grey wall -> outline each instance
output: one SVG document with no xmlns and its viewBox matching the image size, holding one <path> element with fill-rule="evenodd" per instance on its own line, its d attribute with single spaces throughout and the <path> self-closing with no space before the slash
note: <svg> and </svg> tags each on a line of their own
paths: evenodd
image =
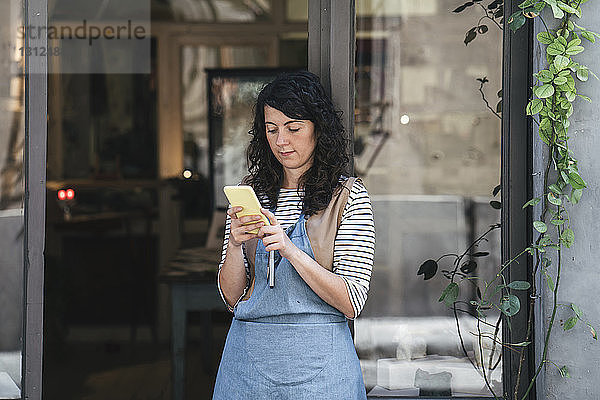
<svg viewBox="0 0 600 400">
<path fill-rule="evenodd" d="M 592 98 L 592 104 L 578 97 L 573 104 L 575 109 L 569 130 L 570 146 L 579 162 L 580 173 L 588 185 L 579 204 L 568 208 L 575 237 L 574 245 L 563 252 L 558 302 L 567 304 L 574 303 L 582 308 L 585 317 L 596 329 L 600 329 L 600 304 L 598 297 L 600 278 L 598 263 L 600 256 L 600 247 L 597 243 L 600 226 L 600 214 L 598 204 L 600 200 L 600 128 L 600 82 L 591 76 L 586 83 L 576 80 L 577 92 Z M 559 322 L 568 319 L 572 314 L 568 307 L 559 307 L 549 347 L 549 359 L 560 366 L 565 365 L 569 368 L 571 378 L 562 378 L 554 365 L 548 363 L 545 369 L 545 376 L 539 387 L 537 399 L 600 399 L 600 343 L 592 338 L 588 328 L 585 324 L 579 323 L 572 330 L 565 332 Z M 584 52 L 573 57 L 576 61 L 589 67 L 595 74 L 600 74 L 600 40 L 593 44 L 583 39 Z M 591 1 L 582 5 L 583 19 L 574 18 L 575 23 L 597 32 L 600 18 L 600 3 Z M 545 324 L 549 321 L 552 310 L 552 294 L 544 282 L 542 286 L 542 307 Z M 546 68 L 543 50 L 534 40 L 534 69 Z M 547 159 L 538 143 L 534 151 L 534 172 L 539 170 Z M 541 191 L 540 178 L 536 176 L 533 183 Z M 551 15 L 546 14 L 545 21 L 555 26 Z M 536 19 L 536 32 L 543 28 L 542 22 Z M 556 266 L 552 267 L 552 274 L 556 277 Z M 543 338 L 536 338 L 540 344 Z M 539 209 L 534 215 L 539 216 Z"/>
</svg>

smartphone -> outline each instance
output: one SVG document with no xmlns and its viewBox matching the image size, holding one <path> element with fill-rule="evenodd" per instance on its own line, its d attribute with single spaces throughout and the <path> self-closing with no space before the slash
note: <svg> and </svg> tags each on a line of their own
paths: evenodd
<svg viewBox="0 0 600 400">
<path fill-rule="evenodd" d="M 223 189 L 228 200 L 232 207 L 242 207 L 242 211 L 237 213 L 238 218 L 248 215 L 258 215 L 262 217 L 260 220 L 244 224 L 245 225 L 253 224 L 262 221 L 266 225 L 270 225 L 269 221 L 265 215 L 260 212 L 261 205 L 252 187 L 247 185 L 240 185 L 238 186 L 225 186 Z M 255 234 L 258 233 L 258 228 L 247 232 Z"/>
</svg>

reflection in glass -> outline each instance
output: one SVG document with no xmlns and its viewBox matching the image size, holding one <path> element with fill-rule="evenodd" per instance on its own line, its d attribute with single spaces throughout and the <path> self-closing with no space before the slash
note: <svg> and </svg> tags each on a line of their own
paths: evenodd
<svg viewBox="0 0 600 400">
<path fill-rule="evenodd" d="M 152 53 L 151 62 L 152 74 L 81 74 L 53 73 L 48 76 L 49 96 L 48 159 L 47 175 L 49 180 L 78 179 L 155 179 L 157 174 L 156 83 L 156 42 L 153 38 L 151 42 Z"/>
<path fill-rule="evenodd" d="M 197 22 L 230 22 L 247 23 L 267 21 L 271 19 L 271 0 L 249 0 L 245 1 L 233 0 L 199 0 L 195 1 L 177 0 L 171 0 L 169 1 L 158 1 L 152 2 L 152 20 L 159 20 Z"/>
<path fill-rule="evenodd" d="M 247 174 L 247 164 L 245 151 L 250 139 L 248 132 L 252 124 L 252 110 L 258 94 L 264 85 L 274 79 L 277 74 L 276 70 L 265 70 L 253 72 L 217 71 L 209 71 L 209 77 L 211 97 L 210 133 L 213 147 L 213 190 L 216 208 L 227 209 L 228 202 L 222 191 L 222 186 L 240 183 L 242 177 Z"/>
<path fill-rule="evenodd" d="M 501 86 L 501 33 L 496 27 L 467 46 L 463 43 L 465 33 L 480 16 L 475 6 L 460 14 L 450 12 L 457 4 L 447 0 L 408 1 L 379 1 L 357 0 L 355 146 L 355 172 L 364 179 L 372 197 L 377 235 L 377 247 L 369 298 L 362 313 L 355 322 L 355 341 L 368 392 L 383 396 L 491 396 L 482 376 L 476 321 L 470 301 L 476 299 L 476 287 L 465 280 L 460 283 L 461 312 L 456 313 L 461 327 L 459 337 L 454 312 L 438 299 L 449 282 L 439 270 L 434 278 L 425 281 L 416 273 L 422 262 L 450 253 L 461 253 L 492 224 L 499 222 L 499 212 L 488 205 L 500 177 L 500 118 L 488 109 L 479 91 L 480 83 L 477 78 L 488 78 L 482 92 L 493 107 L 498 100 L 497 93 Z M 489 311 L 487 320 L 492 326 L 483 325 L 482 353 L 488 378 L 496 395 L 502 395 L 502 349 L 491 340 L 498 315 Z M 500 232 L 497 228 L 475 251 L 488 251 L 490 256 L 475 259 L 478 267 L 469 275 L 490 282 L 500 262 Z M 440 260 L 440 269 L 453 269 L 450 257 Z"/>
<path fill-rule="evenodd" d="M 1 50 L 3 62 L 0 66 L 0 234 L 0 246 L 0 398 L 16 399 L 21 397 L 21 359 L 23 295 L 23 207 L 24 185 L 23 155 L 24 143 L 24 78 L 23 74 L 24 60 L 21 56 L 19 49 L 23 44 L 22 38 L 18 34 L 22 21 L 22 2 L 14 0 L 0 3 L 1 34 L 0 39 L 3 45 Z"/>
<path fill-rule="evenodd" d="M 217 47 L 203 46 L 183 46 L 181 55 L 182 75 L 182 120 L 184 139 L 184 168 L 207 178 L 209 173 L 208 146 L 208 122 L 207 115 L 208 111 L 207 80 L 205 69 L 210 68 L 227 68 L 260 67 L 265 66 L 268 59 L 268 51 L 266 47 L 254 46 L 221 46 Z"/>
</svg>

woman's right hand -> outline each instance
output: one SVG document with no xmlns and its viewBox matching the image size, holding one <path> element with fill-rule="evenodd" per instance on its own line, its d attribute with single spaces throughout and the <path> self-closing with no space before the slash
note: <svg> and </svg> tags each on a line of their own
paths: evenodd
<svg viewBox="0 0 600 400">
<path fill-rule="evenodd" d="M 249 215 L 237 218 L 237 213 L 243 210 L 241 206 L 228 208 L 227 213 L 231 219 L 229 242 L 229 244 L 236 247 L 240 247 L 242 243 L 248 240 L 259 237 L 259 234 L 248 233 L 248 232 L 263 226 L 265 224 L 261 220 L 261 215 Z M 254 222 L 253 224 L 243 225 L 250 222 Z"/>
</svg>

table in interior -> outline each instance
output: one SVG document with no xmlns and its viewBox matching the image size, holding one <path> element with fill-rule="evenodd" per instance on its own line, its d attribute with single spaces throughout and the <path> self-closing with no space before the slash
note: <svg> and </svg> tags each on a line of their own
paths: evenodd
<svg viewBox="0 0 600 400">
<path fill-rule="evenodd" d="M 186 330 L 187 326 L 187 311 L 198 311 L 202 312 L 204 334 L 203 363 L 205 370 L 210 370 L 212 358 L 212 326 L 210 313 L 214 310 L 222 311 L 227 310 L 219 295 L 216 284 L 216 273 L 221 254 L 221 249 L 194 248 L 180 249 L 167 265 L 162 268 L 159 275 L 159 281 L 169 285 L 171 296 L 171 332 L 173 391 L 173 400 L 184 400 Z"/>
</svg>

